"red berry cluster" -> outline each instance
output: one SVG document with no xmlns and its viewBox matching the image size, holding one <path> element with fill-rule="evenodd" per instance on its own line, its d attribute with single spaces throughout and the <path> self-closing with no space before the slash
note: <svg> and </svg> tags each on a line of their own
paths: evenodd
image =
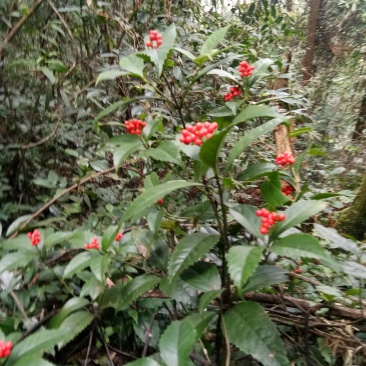
<svg viewBox="0 0 366 366">
<path fill-rule="evenodd" d="M 285 152 L 281 154 L 278 154 L 275 160 L 275 163 L 279 165 L 284 166 L 288 163 L 290 164 L 294 164 L 295 160 L 292 153 L 290 152 Z"/>
<path fill-rule="evenodd" d="M 119 241 L 123 238 L 123 234 L 120 232 L 118 232 L 115 238 L 115 241 Z"/>
<path fill-rule="evenodd" d="M 95 249 L 99 250 L 100 248 L 99 242 L 97 237 L 94 237 L 91 243 L 89 244 L 85 244 L 84 248 L 87 249 Z"/>
<path fill-rule="evenodd" d="M 0 340 L 0 358 L 8 357 L 10 354 L 13 346 L 11 341 L 7 342 L 3 340 Z"/>
<path fill-rule="evenodd" d="M 163 199 L 160 199 L 156 202 L 158 203 L 156 204 L 163 205 L 164 202 Z"/>
<path fill-rule="evenodd" d="M 240 76 L 243 77 L 244 77 L 252 75 L 252 71 L 256 68 L 255 67 L 250 65 L 245 61 L 241 61 L 239 65 L 238 70 L 240 72 Z"/>
<path fill-rule="evenodd" d="M 41 241 L 41 236 L 40 232 L 36 229 L 32 232 L 28 232 L 28 234 L 27 234 L 31 241 L 32 246 L 37 246 Z"/>
<path fill-rule="evenodd" d="M 223 97 L 226 102 L 229 101 L 235 97 L 241 94 L 242 92 L 240 87 L 238 86 L 232 86 L 234 87 L 230 87 L 230 92 L 224 95 L 224 97 Z"/>
<path fill-rule="evenodd" d="M 267 234 L 269 230 L 269 228 L 273 225 L 278 221 L 284 221 L 286 217 L 284 213 L 277 214 L 276 212 L 271 212 L 264 208 L 261 209 L 256 211 L 256 215 L 263 218 L 261 220 L 262 224 L 260 230 L 261 234 Z"/>
<path fill-rule="evenodd" d="M 288 195 L 290 195 L 295 189 L 294 187 L 286 182 L 282 182 L 281 190 L 283 194 Z"/>
<path fill-rule="evenodd" d="M 125 121 L 125 125 L 128 133 L 137 135 L 141 135 L 141 133 L 142 129 L 146 126 L 146 122 L 142 121 L 138 119 L 132 119 L 128 121 Z"/>
<path fill-rule="evenodd" d="M 208 140 L 213 135 L 214 130 L 218 128 L 218 124 L 215 122 L 211 123 L 207 121 L 203 123 L 198 122 L 194 125 L 187 125 L 186 129 L 182 129 L 182 134 L 179 141 L 187 145 L 191 143 L 195 144 L 195 145 L 199 146 L 203 143 L 202 138 L 204 137 Z"/>
<path fill-rule="evenodd" d="M 150 40 L 146 42 L 146 46 L 149 48 L 152 48 L 157 49 L 162 43 L 162 35 L 158 32 L 155 30 L 150 30 Z M 155 44 L 153 43 L 155 40 Z"/>
</svg>

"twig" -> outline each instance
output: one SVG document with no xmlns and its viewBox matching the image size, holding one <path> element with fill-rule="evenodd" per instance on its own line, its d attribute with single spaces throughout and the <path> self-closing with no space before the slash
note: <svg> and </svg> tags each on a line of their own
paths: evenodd
<svg viewBox="0 0 366 366">
<path fill-rule="evenodd" d="M 29 319 L 28 318 L 20 301 L 16 295 L 15 292 L 11 290 L 10 293 L 18 309 L 22 315 L 25 320 Z"/>
<path fill-rule="evenodd" d="M 37 9 L 43 2 L 45 0 L 36 0 L 32 7 L 33 8 L 30 8 L 26 15 L 23 16 L 16 24 L 5 38 L 3 42 L 3 44 L 0 48 L 0 59 L 2 58 L 6 45 L 10 43 L 11 41 L 22 27 L 26 21 Z"/>
<path fill-rule="evenodd" d="M 93 339 L 94 329 L 94 325 L 93 323 L 93 328 L 91 330 L 90 339 L 89 339 L 87 351 L 85 359 L 84 366 L 87 366 L 88 364 L 88 360 L 91 348 L 92 341 Z"/>
<path fill-rule="evenodd" d="M 74 42 L 74 38 L 72 33 L 68 25 L 63 17 L 59 12 L 57 8 L 53 2 L 51 1 L 53 0 L 47 0 L 48 3 L 53 10 L 59 18 L 65 27 L 67 31 L 70 36 L 70 37 Z"/>
<path fill-rule="evenodd" d="M 53 130 L 49 135 L 40 140 L 36 142 L 21 146 L 22 151 L 23 150 L 28 149 L 41 145 L 46 142 L 50 140 L 56 133 L 58 129 L 62 119 L 62 113 L 60 108 L 59 110 L 59 117 Z"/>
<path fill-rule="evenodd" d="M 146 356 L 148 349 L 148 348 L 152 335 L 151 336 L 152 328 L 155 319 L 156 313 L 156 311 L 152 316 L 149 328 L 150 329 L 146 329 L 146 335 L 145 342 L 142 354 L 142 358 L 144 358 Z"/>
</svg>

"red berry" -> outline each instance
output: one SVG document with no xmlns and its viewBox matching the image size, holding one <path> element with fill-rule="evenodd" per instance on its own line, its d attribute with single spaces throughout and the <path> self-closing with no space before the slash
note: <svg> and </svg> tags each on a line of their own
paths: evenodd
<svg viewBox="0 0 366 366">
<path fill-rule="evenodd" d="M 157 202 L 157 204 L 162 205 L 163 205 L 163 199 L 159 199 Z"/>
<path fill-rule="evenodd" d="M 278 221 L 282 221 L 285 220 L 286 216 L 284 213 L 281 213 L 277 215 L 277 217 Z"/>
<path fill-rule="evenodd" d="M 151 41 L 147 41 L 146 44 L 147 47 L 150 48 L 152 47 L 152 42 Z"/>
<path fill-rule="evenodd" d="M 260 229 L 260 233 L 264 235 L 268 233 L 268 229 L 264 227 L 261 227 Z"/>
<path fill-rule="evenodd" d="M 32 246 L 37 246 L 41 241 L 41 236 L 40 232 L 36 229 L 32 232 L 28 232 L 28 234 L 27 234 L 31 241 Z"/>
<path fill-rule="evenodd" d="M 193 142 L 198 146 L 202 145 L 202 140 L 198 138 Z"/>
<path fill-rule="evenodd" d="M 295 273 L 299 274 L 303 273 L 302 272 L 301 268 L 297 268 L 299 269 L 294 270 Z"/>
<path fill-rule="evenodd" d="M 115 238 L 115 241 L 119 241 L 123 238 L 123 234 L 120 232 L 118 232 Z"/>
<path fill-rule="evenodd" d="M 258 217 L 263 216 L 263 210 L 261 209 L 259 210 L 258 211 L 257 209 L 256 214 Z"/>
</svg>

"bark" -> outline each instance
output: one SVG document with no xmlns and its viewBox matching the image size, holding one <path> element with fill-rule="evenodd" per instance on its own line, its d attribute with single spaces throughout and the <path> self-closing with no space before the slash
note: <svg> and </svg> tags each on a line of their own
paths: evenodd
<svg viewBox="0 0 366 366">
<path fill-rule="evenodd" d="M 340 214 L 337 229 L 344 233 L 352 236 L 358 240 L 363 240 L 365 236 L 366 230 L 366 174 L 365 174 L 358 194 L 351 206 Z"/>
<path fill-rule="evenodd" d="M 312 76 L 312 69 L 315 50 L 315 45 L 316 35 L 320 9 L 321 0 L 310 0 L 310 12 L 308 22 L 307 32 L 306 49 L 306 53 L 303 60 L 302 65 L 304 70 L 303 79 L 303 85 L 306 85 Z"/>
<path fill-rule="evenodd" d="M 365 128 L 366 130 L 366 89 L 362 100 L 360 109 L 359 113 L 354 132 L 352 137 L 352 141 L 355 141 L 362 137 L 362 133 Z"/>
</svg>

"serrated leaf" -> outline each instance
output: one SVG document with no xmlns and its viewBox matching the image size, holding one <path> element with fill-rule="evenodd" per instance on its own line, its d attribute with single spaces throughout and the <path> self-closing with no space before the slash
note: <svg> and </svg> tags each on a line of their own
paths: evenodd
<svg viewBox="0 0 366 366">
<path fill-rule="evenodd" d="M 228 268 L 230 276 L 235 284 L 239 290 L 243 287 L 255 270 L 261 261 L 262 255 L 264 249 L 263 247 L 243 246 L 236 246 L 230 248 L 227 258 L 228 264 Z"/>
<path fill-rule="evenodd" d="M 216 266 L 212 264 L 204 262 L 198 262 L 188 268 L 183 272 L 181 276 L 182 280 L 186 282 L 191 286 L 199 291 L 203 291 L 204 292 L 208 291 L 217 290 L 221 288 L 221 280 L 220 275 Z"/>
<path fill-rule="evenodd" d="M 292 234 L 285 237 L 277 241 L 268 249 L 272 252 L 281 256 L 285 256 L 294 259 L 301 258 L 299 257 L 316 258 L 321 259 L 327 256 L 326 250 L 322 247 L 317 239 L 309 234 Z"/>
<path fill-rule="evenodd" d="M 174 279 L 181 274 L 183 270 L 184 270 L 197 261 L 206 253 L 216 245 L 219 240 L 220 236 L 216 235 L 201 233 L 195 233 L 187 236 L 180 240 L 178 244 L 171 255 L 170 260 L 168 266 L 168 275 L 171 282 L 174 282 Z"/>
<path fill-rule="evenodd" d="M 181 166 L 182 164 L 181 158 L 179 152 L 179 151 L 176 145 L 169 141 L 164 141 L 155 148 L 151 148 L 147 150 L 144 154 L 146 156 L 152 157 L 154 159 L 159 161 L 170 162 Z"/>
<path fill-rule="evenodd" d="M 78 254 L 69 262 L 65 269 L 63 274 L 63 278 L 71 277 L 72 276 L 77 272 L 89 266 L 91 261 L 94 256 L 93 254 L 87 251 Z"/>
<path fill-rule="evenodd" d="M 226 129 L 215 134 L 204 142 L 201 147 L 199 155 L 202 161 L 210 167 L 215 168 L 216 164 L 219 154 L 221 148 L 224 143 L 226 136 L 230 130 Z"/>
<path fill-rule="evenodd" d="M 201 50 L 200 55 L 210 55 L 216 48 L 219 44 L 219 43 L 223 41 L 230 26 L 226 26 L 226 27 L 220 29 L 214 32 L 208 37 L 207 38 L 203 45 Z"/>
<path fill-rule="evenodd" d="M 161 366 L 161 365 L 151 358 L 143 358 L 126 364 L 126 366 Z"/>
<path fill-rule="evenodd" d="M 310 217 L 318 213 L 324 209 L 327 205 L 325 202 L 312 200 L 302 200 L 294 203 L 284 212 L 286 216 L 285 220 L 276 224 L 274 232 L 272 237 L 276 237 L 282 233 L 290 228 L 300 224 Z"/>
<path fill-rule="evenodd" d="M 107 70 L 109 71 L 102 72 L 102 73 L 98 75 L 95 85 L 96 85 L 100 82 L 106 80 L 113 80 L 121 76 L 129 75 L 129 72 L 122 71 L 118 70 Z"/>
<path fill-rule="evenodd" d="M 129 155 L 138 150 L 143 149 L 143 144 L 139 138 L 136 135 L 126 134 L 112 138 L 108 143 L 114 145 L 120 145 L 116 149 L 113 154 L 113 163 L 116 169 L 120 168 L 119 167 Z"/>
<path fill-rule="evenodd" d="M 243 290 L 243 292 L 247 292 L 261 289 L 265 287 L 269 287 L 272 285 L 283 283 L 288 280 L 287 272 L 280 268 L 276 266 L 268 265 L 260 265 L 255 272 L 250 278 Z"/>
<path fill-rule="evenodd" d="M 55 245 L 69 240 L 74 234 L 73 232 L 57 232 L 50 235 L 45 238 L 45 244 L 44 242 L 45 247 L 49 248 Z"/>
<path fill-rule="evenodd" d="M 15 252 L 7 254 L 0 259 L 0 273 L 3 273 L 5 271 L 27 266 L 27 264 L 37 257 L 37 252 L 33 253 L 32 253 L 28 251 L 26 252 Z"/>
<path fill-rule="evenodd" d="M 115 287 L 117 290 L 109 289 L 113 291 L 107 291 L 114 295 L 109 296 L 106 292 L 101 305 L 102 308 L 107 307 L 113 307 L 118 310 L 122 310 L 129 305 L 148 290 L 152 290 L 161 280 L 159 277 L 152 275 L 142 275 L 137 277 L 136 277 L 125 285 L 122 289 Z"/>
<path fill-rule="evenodd" d="M 224 290 L 213 290 L 215 291 L 210 291 L 203 294 L 201 296 L 199 300 L 199 306 L 198 308 L 200 313 L 202 314 L 211 302 L 215 299 L 219 297 L 223 291 Z"/>
<path fill-rule="evenodd" d="M 80 292 L 80 297 L 89 296 L 93 301 L 96 300 L 99 295 L 104 291 L 105 287 L 105 281 L 101 282 L 94 277 L 89 277 L 91 278 L 87 279 L 82 288 Z"/>
<path fill-rule="evenodd" d="M 140 217 L 144 210 L 160 199 L 162 199 L 168 194 L 173 191 L 183 188 L 194 186 L 200 186 L 201 184 L 186 181 L 182 180 L 175 180 L 177 181 L 172 181 L 156 186 L 152 187 L 144 192 L 140 195 L 131 203 L 123 214 L 119 226 L 126 221 L 131 219 L 135 220 Z"/>
<path fill-rule="evenodd" d="M 181 321 L 190 323 L 194 328 L 196 332 L 196 339 L 200 338 L 203 334 L 205 330 L 216 315 L 216 313 L 214 312 L 205 312 L 204 314 L 196 313 L 194 313 L 186 317 Z"/>
<path fill-rule="evenodd" d="M 9 226 L 5 235 L 7 237 L 14 233 L 16 231 L 17 231 L 20 226 L 32 216 L 33 215 L 28 214 L 17 218 L 16 220 L 12 222 L 10 226 Z"/>
<path fill-rule="evenodd" d="M 90 268 L 96 278 L 101 282 L 105 282 L 105 274 L 108 268 L 110 261 L 111 260 L 109 256 L 104 255 L 100 255 L 93 258 L 90 262 Z"/>
<path fill-rule="evenodd" d="M 239 205 L 231 208 L 230 213 L 236 221 L 237 221 L 246 229 L 252 234 L 257 237 L 263 237 L 259 230 L 261 225 L 261 220 L 256 215 L 257 208 L 253 206 L 247 205 Z"/>
<path fill-rule="evenodd" d="M 15 345 L 8 359 L 7 360 L 7 364 L 12 365 L 12 363 L 21 358 L 26 357 L 36 356 L 40 356 L 46 351 L 51 349 L 60 342 L 61 342 L 68 337 L 68 330 L 58 330 L 41 330 L 29 336 L 25 339 L 19 343 Z"/>
<path fill-rule="evenodd" d="M 164 361 L 167 365 L 182 366 L 188 366 L 190 361 L 189 355 L 194 345 L 196 337 L 196 332 L 194 328 L 190 323 L 182 321 L 173 321 L 167 328 L 161 337 L 159 344 L 159 348 L 161 356 Z"/>
<path fill-rule="evenodd" d="M 225 175 L 229 171 L 234 161 L 243 151 L 247 147 L 254 141 L 261 136 L 271 131 L 278 125 L 284 121 L 283 117 L 279 118 L 276 118 L 253 129 L 247 133 L 238 141 L 236 143 L 232 149 L 227 161 L 225 168 Z M 248 111 L 247 116 L 250 115 Z M 252 106 L 255 107 L 257 106 Z"/>
<path fill-rule="evenodd" d="M 94 319 L 94 315 L 86 311 L 78 311 L 68 316 L 62 323 L 59 329 L 67 331 L 68 337 L 65 337 L 62 342 L 58 343 L 59 348 L 61 348 L 68 343 L 83 331 Z"/>
<path fill-rule="evenodd" d="M 118 226 L 116 225 L 111 225 L 113 226 L 109 226 L 104 232 L 102 239 L 102 249 L 105 251 L 107 251 L 114 241 L 118 232 Z"/>
<path fill-rule="evenodd" d="M 82 308 L 89 304 L 89 301 L 83 298 L 75 297 L 73 298 L 72 298 L 67 301 L 59 312 L 59 313 L 54 316 L 53 316 L 48 325 L 48 328 L 52 329 L 56 329 L 60 327 L 64 319 L 73 312 Z"/>
<path fill-rule="evenodd" d="M 120 67 L 125 70 L 132 74 L 140 77 L 143 78 L 143 76 L 144 62 L 142 58 L 134 54 L 132 54 L 128 56 L 121 59 L 119 63 Z"/>
<path fill-rule="evenodd" d="M 259 304 L 249 301 L 247 302 L 238 304 L 224 314 L 225 327 L 227 331 L 228 337 L 231 343 L 237 346 L 240 350 L 253 357 L 265 366 L 291 366 L 286 356 L 286 352 L 278 332 L 274 324 Z"/>
</svg>

